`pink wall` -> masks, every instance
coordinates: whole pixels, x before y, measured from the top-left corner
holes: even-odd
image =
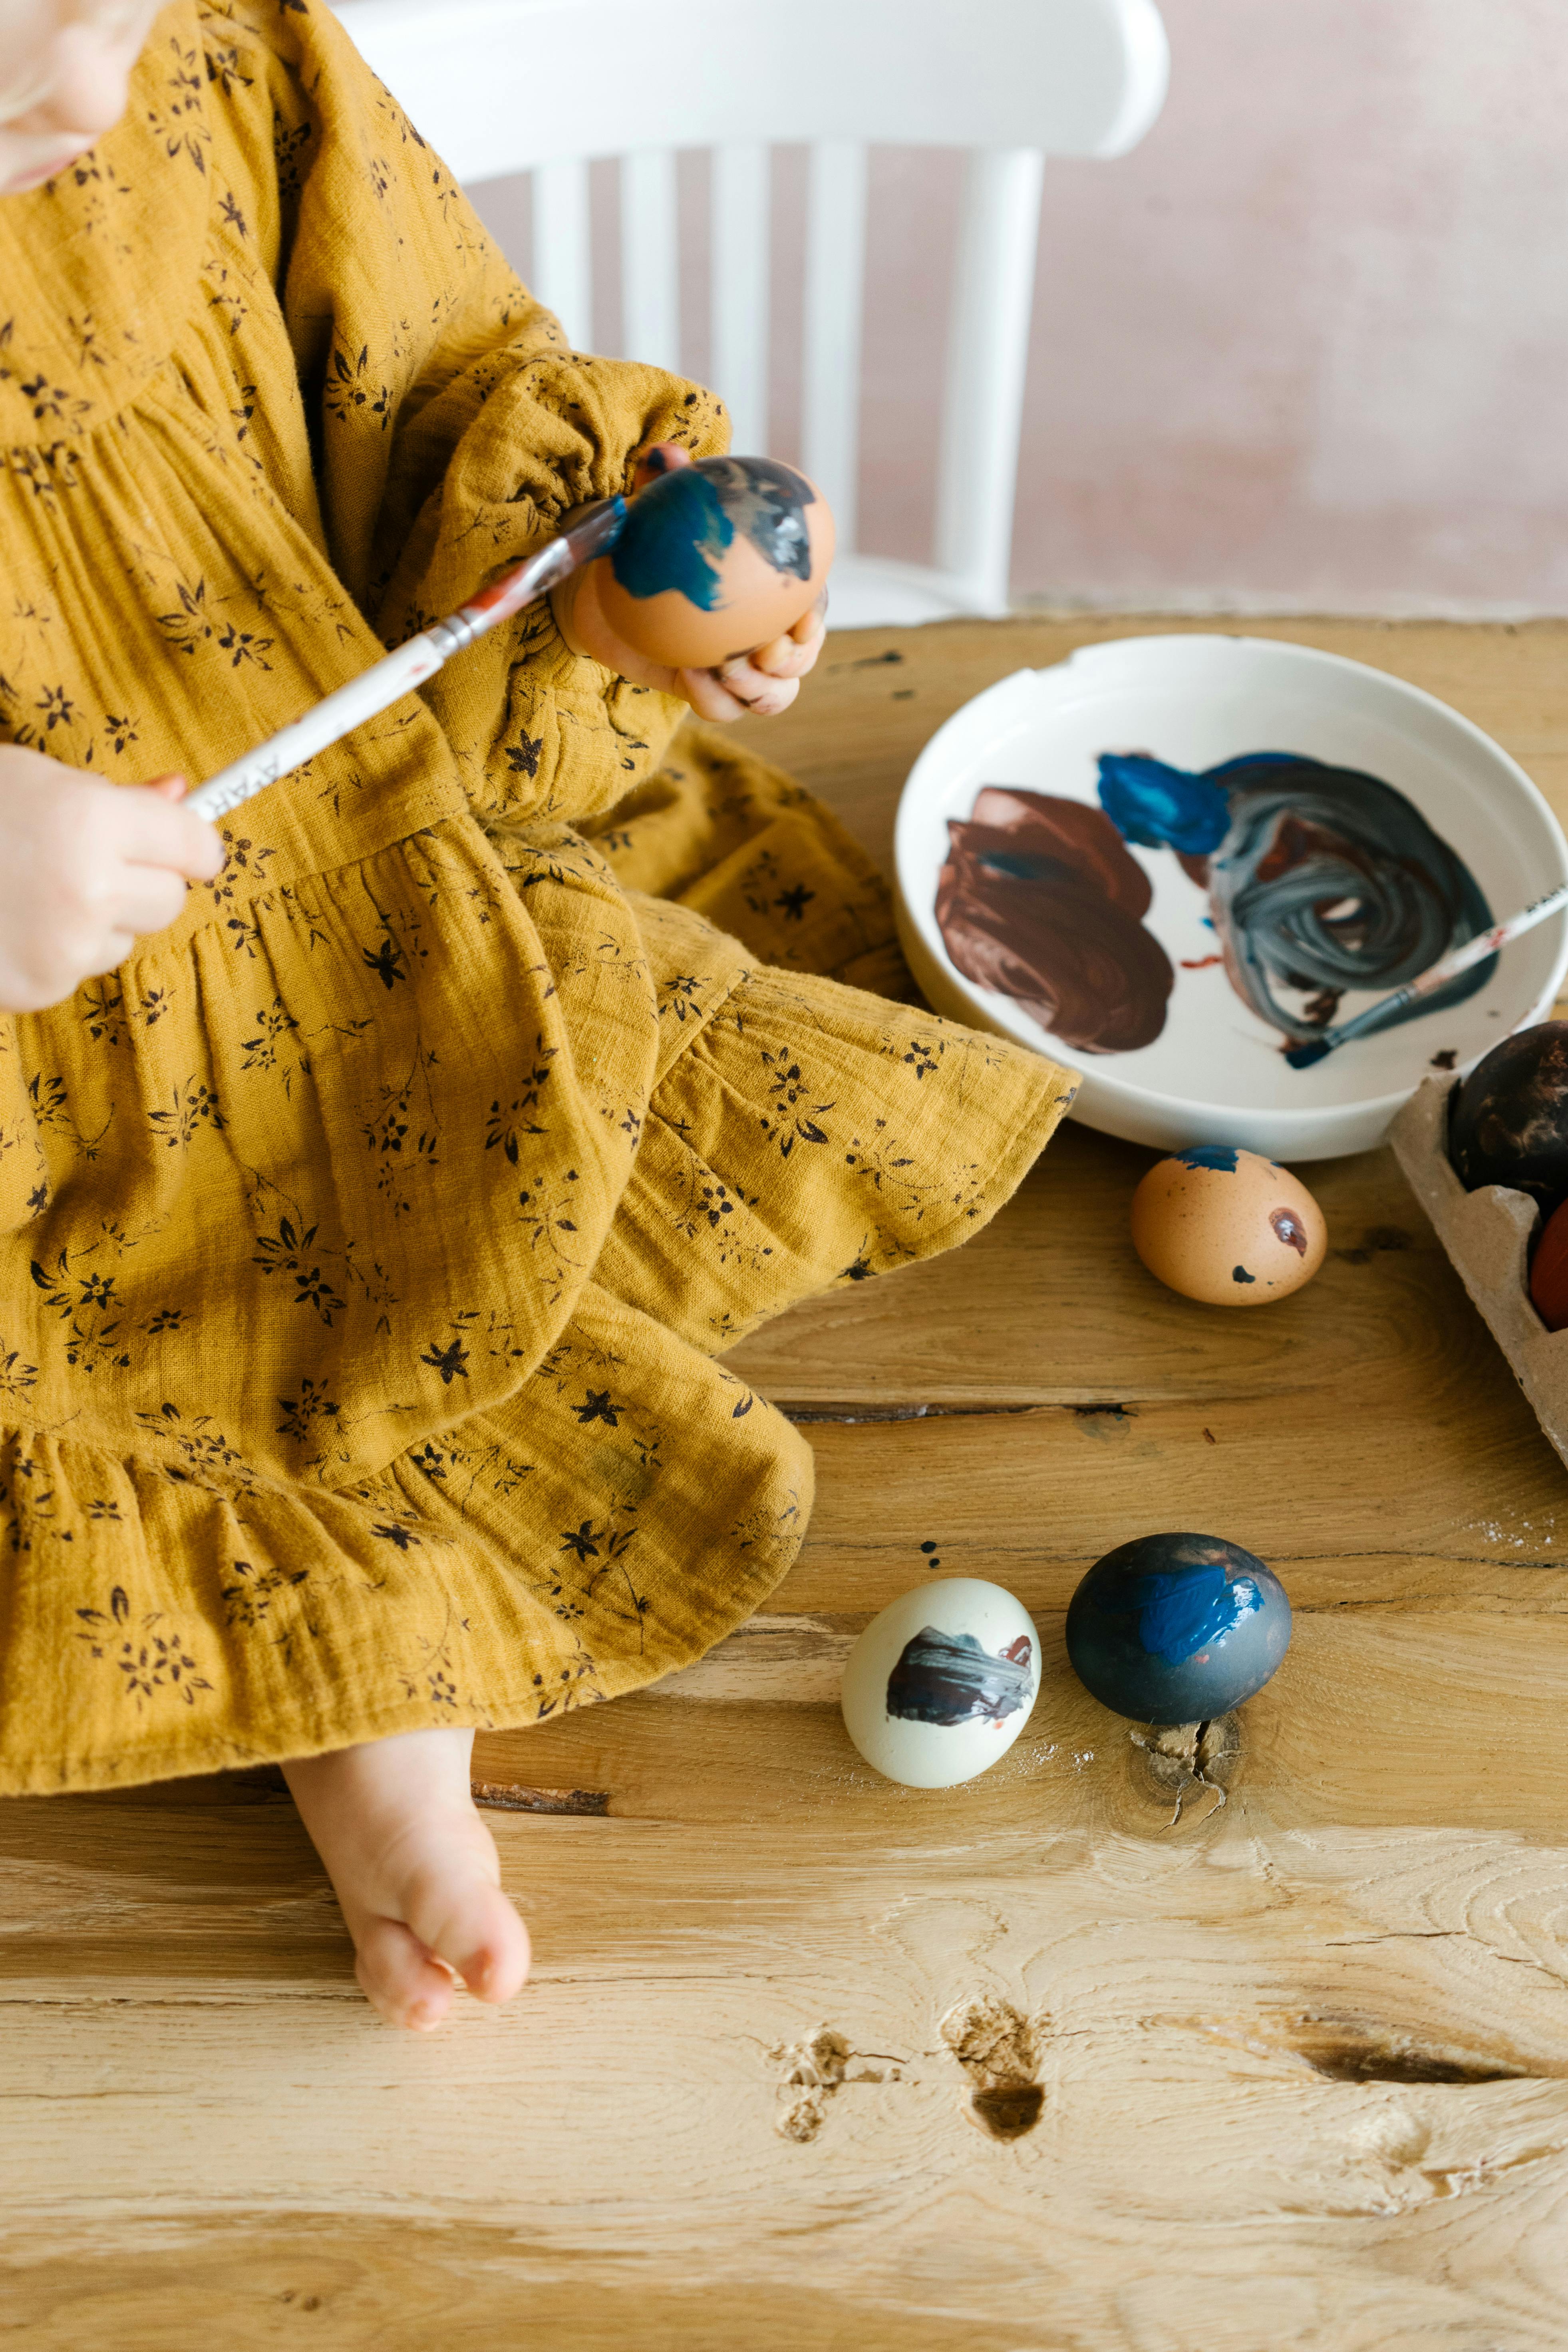
[[[1015,584],[1020,597],[1162,607],[1568,612],[1568,13],[1559,0],[1162,0],[1174,60],[1166,113],[1139,152],[1116,164],[1056,163],[1048,168],[1017,521]],[[957,161],[891,152],[877,158],[872,216],[864,543],[885,552],[925,555]],[[800,189],[800,157],[782,155],[773,446],[791,454],[798,301],[788,216]],[[688,178],[688,367],[705,367],[703,169],[694,158]],[[479,201],[527,272],[526,208],[517,189],[494,183]],[[595,338],[616,347],[614,284],[605,278]],[[613,247],[614,185],[606,170],[599,213]]]
[[[1120,597],[1247,597],[1323,607],[1568,610],[1568,21],[1560,0],[1162,0],[1174,59],[1168,109],[1142,149],[1115,166],[1058,165],[1048,182],[1017,542],[1019,588]]]

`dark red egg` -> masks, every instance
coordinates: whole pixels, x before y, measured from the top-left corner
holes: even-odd
[[[1451,1110],[1449,1147],[1451,1161],[1467,1191],[1495,1184],[1524,1192],[1550,1213],[1568,1195],[1568,1022],[1551,1020],[1505,1038],[1487,1055],[1456,1091]]]
[[[1554,1332],[1568,1326],[1568,1201],[1551,1215],[1538,1239],[1531,1265],[1529,1284],[1531,1298],[1547,1328]]]

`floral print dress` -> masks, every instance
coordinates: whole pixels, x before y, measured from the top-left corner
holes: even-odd
[[[799,1434],[719,1360],[731,1341],[796,1298],[921,1258],[964,1237],[1011,1192],[1071,1095],[1068,1073],[882,996],[899,972],[881,883],[830,816],[773,770],[679,719],[680,707],[570,654],[542,608],[468,652],[428,686],[232,816],[225,872],[117,971],[46,1013],[0,1022],[0,1790],[79,1789],[301,1754],[435,1723],[521,1725],[632,1688],[692,1658],[750,1612],[795,1556],[811,1507],[811,1459]],[[727,422],[712,396],[658,371],[574,352],[493,251],[462,194],[319,0],[179,0],[158,18],[124,121],[66,174],[0,208],[0,734],[115,782],[211,773],[541,542],[569,507],[626,487],[635,451],[660,437],[717,451]]]

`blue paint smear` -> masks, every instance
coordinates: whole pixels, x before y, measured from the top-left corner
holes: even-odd
[[[1213,1170],[1220,1172],[1234,1173],[1237,1170],[1238,1153],[1237,1149],[1217,1146],[1190,1148],[1172,1156],[1181,1164],[1189,1168]]]
[[[717,485],[695,466],[667,474],[628,504],[626,519],[610,558],[616,580],[628,593],[641,600],[675,588],[702,611],[712,612],[721,607],[721,560],[734,540],[735,526],[725,510]]]
[[[1238,1264],[1233,1270],[1233,1282],[1251,1286],[1257,1279]]]
[[[812,557],[806,508],[815,502],[810,484],[792,468],[773,460],[725,458],[700,459],[689,467],[668,469],[631,501],[611,559],[616,579],[627,593],[640,599],[675,589],[705,612],[722,609],[721,561],[740,531],[774,571],[810,582]]]
[[[1205,775],[1183,771],[1146,755],[1106,753],[1099,758],[1099,795],[1102,806],[1127,842],[1148,847],[1169,846],[1183,854],[1205,856],[1218,847],[1230,826],[1229,797],[1215,779],[1225,772],[1221,769]]]
[[[1154,1573],[1132,1580],[1126,1598],[1138,1612],[1138,1639],[1146,1654],[1158,1656],[1173,1666],[1184,1664],[1205,1646],[1228,1633],[1242,1618],[1262,1608],[1262,1596],[1254,1579],[1243,1576],[1229,1580],[1223,1563],[1171,1573]]]
[[[1205,861],[1196,876],[1209,894],[1209,919],[1225,946],[1232,984],[1252,1010],[1296,1047],[1315,1044],[1348,991],[1396,989],[1490,926],[1490,908],[1473,875],[1405,794],[1373,776],[1298,754],[1264,751],[1238,756],[1201,772],[1184,771],[1144,754],[1105,753],[1099,758],[1100,804],[1126,840],[1145,847],[1168,846],[1184,859]],[[1449,1009],[1486,988],[1497,968],[1493,955],[1429,995],[1379,1018],[1379,1029]],[[1310,995],[1300,1011],[1281,1002],[1279,990]]]

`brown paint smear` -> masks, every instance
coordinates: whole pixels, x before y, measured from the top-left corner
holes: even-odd
[[[1104,812],[1081,803],[1017,789],[986,786],[980,791],[969,821],[950,820],[951,852],[939,877],[935,913],[950,957],[965,977],[1017,1001],[1062,1043],[1086,1052],[1120,1053],[1148,1045],[1162,1032],[1175,975],[1162,946],[1142,922],[1152,898],[1149,880]]]
[[[1269,1213],[1269,1223],[1279,1240],[1305,1259],[1308,1248],[1308,1240],[1305,1229],[1293,1211],[1281,1206]]]

